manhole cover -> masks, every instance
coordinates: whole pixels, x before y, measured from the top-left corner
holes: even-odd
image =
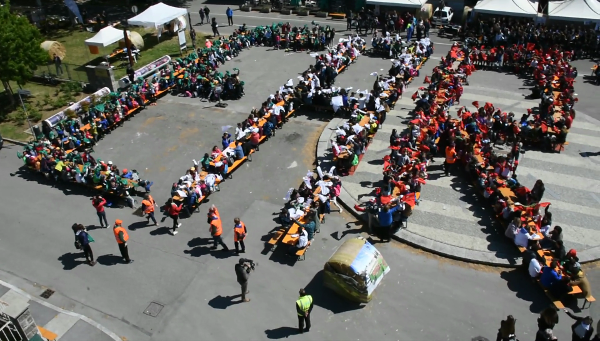
[[[145,309],[144,314],[154,317],[157,317],[161,311],[163,309],[164,305],[156,302],[151,302],[149,306]]]
[[[40,296],[46,299],[50,298],[55,292],[55,291],[50,289],[46,289]]]

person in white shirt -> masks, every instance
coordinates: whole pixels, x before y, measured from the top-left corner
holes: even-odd
[[[531,260],[528,267],[529,275],[532,277],[530,278],[535,278],[539,277],[541,269],[542,268],[538,260],[535,257],[531,259]]]
[[[308,232],[302,227],[300,227],[299,233],[299,237],[296,243],[296,245],[291,246],[288,252],[288,255],[292,256],[296,254],[297,251],[306,248],[308,245]]]
[[[511,222],[508,226],[505,232],[505,236],[513,241],[518,233],[519,233],[519,227],[521,224],[520,216],[515,216]]]
[[[521,228],[518,233],[515,237],[514,241],[515,245],[527,248],[529,241],[532,237],[530,233],[525,228]]]

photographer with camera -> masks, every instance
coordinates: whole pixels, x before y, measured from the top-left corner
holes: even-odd
[[[105,199],[100,196],[95,196],[90,200],[92,200],[92,204],[96,210],[100,222],[100,226],[103,228],[108,228],[109,225],[107,221],[104,205],[107,203],[106,199]]]
[[[254,261],[245,258],[241,258],[235,266],[235,270],[238,282],[241,286],[241,302],[248,302],[251,300],[245,297],[249,293],[248,288],[248,283],[250,272],[254,270],[257,265]]]

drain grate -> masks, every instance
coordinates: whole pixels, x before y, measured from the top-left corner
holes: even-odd
[[[144,314],[148,315],[152,317],[157,317],[161,311],[164,307],[164,305],[156,302],[151,302],[147,308],[145,309]]]
[[[40,296],[46,299],[50,298],[55,292],[55,291],[50,289],[46,289]]]

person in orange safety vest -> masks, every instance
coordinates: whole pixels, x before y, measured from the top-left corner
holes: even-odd
[[[128,264],[133,263],[133,260],[130,259],[128,251],[128,247],[127,242],[129,238],[128,234],[126,229],[122,227],[122,220],[118,219],[114,223],[113,229],[114,235],[119,247],[123,260]]]
[[[147,220],[148,224],[151,218],[152,222],[153,220],[154,226],[157,226],[157,222],[155,218],[154,214],[156,203],[150,194],[146,194],[144,200],[142,200],[142,209],[144,214],[146,215]]]
[[[245,249],[244,238],[245,240],[247,234],[247,230],[245,224],[240,220],[241,219],[236,217],[234,220],[234,241],[236,252],[236,253],[240,253],[239,246],[241,246],[241,253],[245,253]]]
[[[217,249],[217,244],[223,245],[223,251],[229,251],[229,249],[222,239],[222,223],[220,215],[218,209],[213,205],[209,208],[208,217],[208,222],[211,226],[209,227],[214,243],[212,249]]]
[[[446,147],[445,151],[446,159],[445,157],[444,167],[445,175],[448,176],[450,171],[450,169],[455,162],[456,162],[457,156],[457,152],[456,152],[454,144],[453,143]]]

